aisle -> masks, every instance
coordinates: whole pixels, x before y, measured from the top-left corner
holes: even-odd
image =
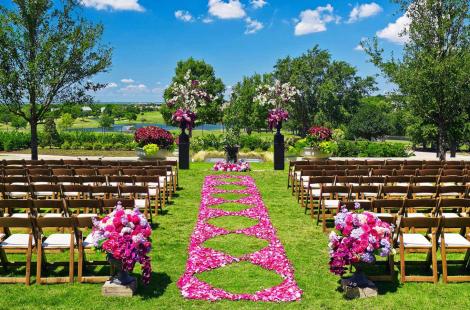
[[[189,299],[197,299],[214,301],[222,299],[233,300],[243,300],[281,302],[300,300],[302,292],[299,288],[294,278],[294,271],[291,263],[287,258],[284,248],[278,238],[260,194],[253,179],[249,176],[230,176],[215,175],[206,177],[202,191],[198,220],[189,245],[189,255],[185,272],[177,284],[183,296]],[[243,262],[247,262],[281,276],[281,283],[252,293],[240,293],[228,292],[221,288],[216,288],[198,278],[201,274]],[[205,244],[208,240],[231,235],[241,235],[265,241],[266,245],[255,251],[249,251],[237,255],[218,250],[210,247]],[[229,222],[235,217],[254,220],[250,225],[228,228],[227,221]],[[220,225],[214,225],[213,220],[219,220]],[[241,210],[233,211],[234,207]]]

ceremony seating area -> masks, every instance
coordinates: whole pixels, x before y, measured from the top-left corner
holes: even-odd
[[[156,224],[156,217],[159,210],[163,210],[172,199],[178,187],[178,170],[176,161],[126,162],[93,160],[74,160],[34,161],[11,160],[0,162],[0,264],[5,271],[25,265],[25,277],[18,277],[17,275],[0,277],[0,283],[31,283],[32,255],[36,256],[36,284],[61,283],[70,283],[74,281],[75,270],[78,266],[77,278],[79,282],[105,282],[110,275],[86,275],[87,267],[110,265],[105,259],[101,261],[87,261],[87,253],[93,252],[93,244],[89,237],[93,225],[92,218],[108,215],[120,201],[124,209],[139,208],[151,223]],[[59,252],[68,252],[70,257],[67,261],[48,263],[47,255]],[[50,277],[48,267],[67,266],[68,276]],[[12,262],[8,260],[9,253],[14,255],[20,253],[25,254],[25,262]],[[78,252],[78,262],[74,257]]]
[[[393,242],[400,255],[400,282],[417,281],[427,281],[437,283],[439,278],[439,264],[442,271],[443,282],[470,281],[468,273],[470,266],[470,180],[469,173],[470,163],[461,161],[373,161],[363,160],[341,161],[323,160],[290,162],[287,187],[292,187],[292,193],[306,213],[309,212],[311,217],[316,219],[316,226],[321,223],[323,232],[329,231],[334,217],[343,206],[350,210],[359,204],[361,208],[377,215],[380,219],[396,226]],[[412,276],[405,272],[409,262],[405,258],[408,253],[423,252],[429,253],[425,262],[413,262],[432,270],[432,276]],[[463,265],[462,274],[449,276],[448,271],[449,263]],[[462,252],[465,259],[458,261],[448,261],[448,252]],[[394,274],[394,263],[391,263],[388,271],[391,276]],[[394,277],[383,277],[372,277],[376,280],[390,280]],[[441,253],[439,263],[437,255],[438,248]],[[394,262],[392,253],[387,261]]]

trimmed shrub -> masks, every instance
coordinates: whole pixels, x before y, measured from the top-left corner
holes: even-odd
[[[30,147],[30,143],[31,137],[29,133],[22,132],[16,131],[0,131],[0,150],[7,151],[26,149]]]

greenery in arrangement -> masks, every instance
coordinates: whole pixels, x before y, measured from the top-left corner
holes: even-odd
[[[440,159],[445,159],[445,154],[449,147],[454,154],[457,147],[465,137],[465,124],[470,122],[469,118],[470,110],[470,40],[469,5],[468,0],[428,0],[424,1],[410,0],[393,0],[401,5],[402,10],[410,21],[409,28],[399,35],[407,37],[402,58],[385,59],[383,50],[379,48],[377,39],[363,44],[373,63],[378,66],[385,76],[399,87],[398,95],[402,97],[402,102],[418,121],[414,123],[429,126],[425,129],[428,135],[432,133]]]
[[[22,118],[28,122],[31,130],[31,159],[38,159],[38,125],[46,119],[51,111],[52,105],[56,102],[90,102],[92,98],[88,93],[104,87],[105,85],[91,83],[90,79],[97,74],[106,70],[111,64],[111,49],[99,44],[103,31],[102,25],[94,25],[84,19],[75,17],[79,8],[79,3],[74,0],[67,0],[59,2],[50,0],[32,1],[13,0],[11,5],[5,6],[0,4],[0,85],[0,104],[7,108],[9,112]]]
[[[151,156],[156,156],[158,152],[161,149],[155,144],[147,144],[149,145],[145,145],[143,148],[144,151],[146,156],[153,157]]]

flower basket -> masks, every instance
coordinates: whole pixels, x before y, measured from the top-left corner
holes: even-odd
[[[319,149],[321,148],[317,147],[305,147],[303,150],[303,157],[309,159],[328,159],[333,154],[326,153]]]
[[[173,155],[174,154],[170,151],[165,149],[159,149],[157,153],[153,155],[147,155],[143,149],[144,148],[137,147],[135,150],[138,158],[141,160],[165,160],[169,157]]]

